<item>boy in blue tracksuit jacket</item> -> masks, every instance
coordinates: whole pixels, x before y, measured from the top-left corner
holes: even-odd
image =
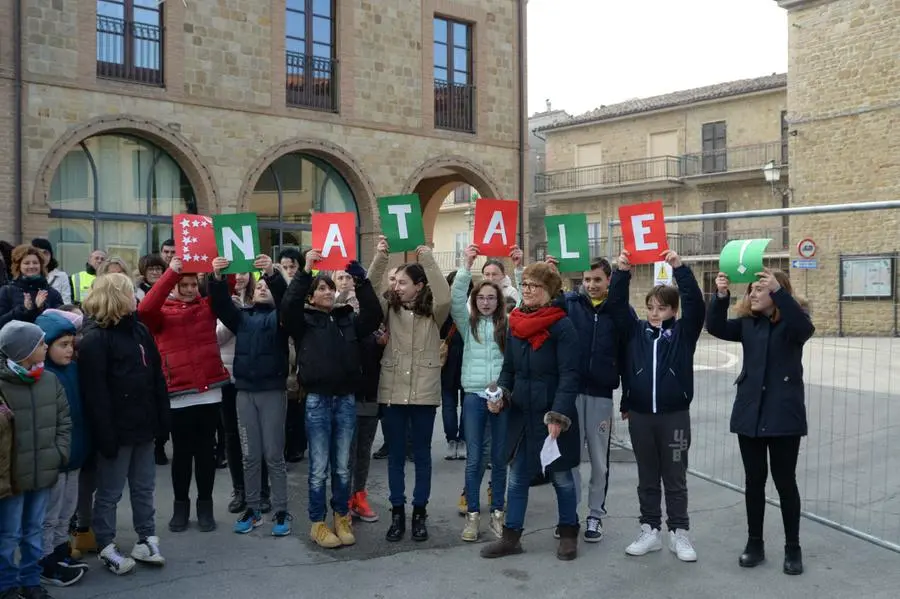
[[[669,549],[683,561],[696,561],[697,556],[688,534],[686,471],[691,437],[689,406],[693,397],[693,355],[704,324],[705,310],[703,295],[692,272],[674,251],[668,250],[661,255],[672,267],[677,289],[668,285],[656,285],[646,296],[648,320],[639,320],[628,312],[630,265],[627,250],[619,258],[619,268],[612,276],[609,294],[609,308],[626,343],[623,383],[625,388],[620,409],[623,419],[629,420],[629,432],[638,468],[641,534],[626,550],[627,555],[639,556],[661,549],[661,481],[665,491]],[[683,317],[676,320],[680,303]]]

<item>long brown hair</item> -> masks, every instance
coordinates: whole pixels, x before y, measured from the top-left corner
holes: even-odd
[[[498,285],[488,280],[483,280],[473,288],[469,296],[469,321],[472,334],[475,341],[480,343],[478,329],[479,322],[482,317],[477,305],[477,296],[480,291],[486,287],[490,287],[494,289],[497,295],[497,303],[491,318],[494,324],[494,339],[502,352],[505,351],[505,344],[507,332],[508,320],[505,299],[503,293]]]
[[[424,285],[420,292],[416,296],[409,307],[414,314],[429,317],[433,316],[433,296],[423,267],[417,263],[409,263],[397,268],[397,275],[404,271],[413,284],[423,283]],[[399,312],[403,304],[398,293],[392,289],[388,293],[388,301],[389,305],[395,312]]]
[[[790,295],[791,295],[804,310],[808,311],[808,303],[806,299],[796,295],[794,292],[792,284],[787,274],[780,270],[772,270],[772,274],[781,287]],[[735,304],[735,312],[737,316],[742,317],[750,316],[755,317],[763,315],[752,310],[750,299],[750,294],[754,282],[749,283],[745,295]],[[770,317],[771,323],[777,323],[780,319],[780,312],[776,306]]]

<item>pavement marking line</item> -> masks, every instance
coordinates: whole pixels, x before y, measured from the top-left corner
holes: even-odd
[[[696,348],[699,350],[710,352],[714,352],[726,356],[726,364],[719,366],[714,366],[698,364],[694,364],[693,367],[694,371],[725,370],[729,370],[735,366],[738,363],[739,359],[737,355],[726,351],[714,348]]]

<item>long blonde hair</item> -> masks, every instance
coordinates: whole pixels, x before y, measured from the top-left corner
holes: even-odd
[[[110,273],[96,278],[89,294],[82,304],[83,311],[91,317],[101,327],[105,328],[116,325],[126,316],[132,313],[135,309],[134,286],[132,281],[127,275],[119,273]]]

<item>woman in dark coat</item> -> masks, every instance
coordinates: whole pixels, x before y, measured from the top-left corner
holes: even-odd
[[[508,483],[506,520],[501,539],[485,547],[480,554],[487,559],[522,553],[521,541],[531,479],[542,471],[540,452],[548,436],[556,440],[561,456],[547,466],[558,501],[560,539],[557,558],[570,561],[577,556],[578,525],[576,491],[572,470],[580,464],[579,431],[575,401],[579,384],[578,372],[579,364],[577,336],[574,326],[561,307],[565,304],[559,294],[563,282],[553,266],[538,262],[525,269],[522,282],[523,304],[510,315],[508,337],[503,365],[498,384],[504,391],[502,402],[487,404],[491,412],[509,409],[507,451],[511,465]]]
[[[62,307],[63,303],[60,293],[47,282],[46,262],[38,249],[30,245],[21,245],[12,250],[11,261],[12,280],[0,289],[0,327],[12,320],[32,322],[46,309]]]
[[[746,296],[736,305],[737,319],[727,319],[730,293],[728,277],[720,272],[716,280],[717,292],[708,307],[706,325],[709,333],[720,339],[742,343],[744,363],[736,382],[737,393],[733,408],[730,429],[737,435],[745,473],[745,494],[749,539],[738,563],[743,567],[753,567],[764,561],[763,526],[765,506],[765,488],[769,466],[779,496],[785,535],[785,555],[783,570],[786,574],[801,575],[803,568],[799,536],[801,504],[796,479],[796,469],[801,438],[807,434],[807,424],[802,362],[803,345],[813,334],[815,329],[803,303],[794,297],[790,281],[784,272],[765,269],[757,281],[749,284]]]

